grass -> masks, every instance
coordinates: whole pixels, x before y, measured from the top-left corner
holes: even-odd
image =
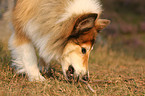
[[[13,70],[10,66],[11,62],[10,59],[11,59],[9,51],[4,47],[3,49],[3,44],[0,45],[0,92],[1,96],[34,96],[61,96],[65,95],[70,96],[91,96],[95,95],[102,96],[110,96],[121,95],[130,96],[135,95],[144,96],[145,94],[145,60],[144,58],[145,54],[145,50],[140,50],[145,48],[144,45],[136,45],[140,47],[132,47],[132,45],[127,43],[127,44],[123,42],[126,42],[120,38],[122,38],[128,41],[132,40],[132,37],[121,37],[116,40],[110,39],[109,38],[109,43],[102,47],[102,46],[96,44],[97,47],[95,48],[94,49],[90,56],[89,66],[90,70],[90,77],[91,81],[99,80],[103,80],[102,81],[90,84],[96,91],[96,94],[92,93],[87,87],[86,85],[80,83],[76,84],[71,84],[66,81],[65,80],[62,74],[61,70],[61,66],[56,63],[57,62],[52,62],[52,69],[55,69],[55,74],[52,76],[48,77],[44,75],[46,77],[47,81],[43,82],[30,82],[27,80],[27,76],[20,75],[16,75],[13,71]],[[144,40],[143,35],[141,35],[137,38],[143,42],[144,42]],[[102,82],[106,80],[110,82]],[[139,54],[141,55],[136,55]]]

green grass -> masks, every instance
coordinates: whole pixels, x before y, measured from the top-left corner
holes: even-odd
[[[93,81],[97,80],[101,80],[103,81],[89,84],[96,90],[96,94],[92,93],[87,87],[86,85],[80,83],[76,84],[71,84],[66,81],[62,74],[61,70],[61,66],[54,62],[52,62],[52,68],[55,69],[55,73],[52,77],[47,77],[44,75],[48,81],[42,82],[30,82],[27,80],[27,76],[17,75],[14,72],[13,74],[13,70],[10,66],[11,62],[10,59],[11,59],[9,51],[5,48],[4,49],[2,44],[1,43],[0,50],[0,92],[1,96],[26,96],[24,95],[31,96],[48,96],[46,95],[55,96],[64,96],[62,95],[71,96],[91,96],[95,95],[102,96],[116,96],[114,95],[137,96],[135,95],[144,96],[145,94],[145,60],[144,58],[145,54],[145,50],[140,50],[140,48],[145,48],[143,45],[137,45],[140,47],[130,47],[133,45],[126,45],[122,39],[121,38],[126,38],[126,40],[129,40],[133,37],[120,37],[120,39],[119,38],[115,41],[112,39],[108,39],[108,45],[103,46],[97,45],[96,46],[90,56],[89,64],[90,74],[90,80]],[[144,43],[144,39],[142,35],[140,37],[139,35],[139,40],[143,41]],[[138,52],[137,54],[135,53]],[[136,55],[139,54],[141,55]],[[102,82],[105,81],[107,82]]]

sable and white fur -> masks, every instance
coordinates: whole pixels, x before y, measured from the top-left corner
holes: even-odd
[[[34,46],[38,49],[39,55],[45,62],[47,65],[53,59],[54,59],[60,62],[65,76],[69,66],[71,65],[74,67],[76,76],[77,75],[82,75],[86,74],[87,71],[88,73],[88,65],[87,65],[89,54],[91,50],[90,49],[92,48],[92,44],[85,44],[77,45],[73,42],[74,38],[70,39],[68,39],[71,35],[75,24],[78,18],[86,14],[96,14],[99,16],[95,19],[98,19],[102,11],[101,5],[99,1],[100,0],[18,0],[13,12],[13,15],[12,20],[15,31],[12,35],[9,41],[9,47],[11,51],[13,64],[12,65],[16,67],[18,73],[26,73],[28,76],[30,81],[39,80],[44,80],[44,78],[39,71],[37,59],[36,54],[34,48]],[[85,54],[86,57],[85,62],[86,65],[84,66],[84,54],[81,53],[81,48],[83,47],[87,49],[87,54]],[[98,26],[96,25],[95,29],[102,25],[98,22]],[[105,26],[101,28],[102,30]],[[95,36],[96,38],[96,33]]]

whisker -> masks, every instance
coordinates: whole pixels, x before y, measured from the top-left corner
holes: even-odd
[[[91,92],[96,93],[96,90],[93,89],[88,82],[89,81],[85,81],[81,79],[79,81],[87,85],[87,86]]]

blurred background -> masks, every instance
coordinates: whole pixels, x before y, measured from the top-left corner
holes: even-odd
[[[112,23],[111,24],[108,28],[106,28],[104,35],[106,35],[107,40],[110,40],[107,38],[110,38],[112,43],[111,47],[114,51],[116,49],[117,51],[122,50],[126,54],[131,53],[136,58],[144,58],[145,60],[145,0],[102,0],[104,9],[104,12],[103,17],[106,18],[110,19]]]
[[[8,37],[9,38],[11,33],[12,33],[10,28],[11,22],[10,23],[11,18],[11,14],[14,4],[14,2],[17,0],[0,0],[0,41],[4,43],[6,43],[8,41]]]
[[[111,46],[112,50],[116,50],[118,51],[123,50],[123,51],[126,55],[128,54],[132,55],[136,58],[144,58],[145,60],[145,0],[102,0],[104,11],[103,17],[106,18],[110,19],[112,23],[110,25],[105,31],[103,37],[105,34],[107,40],[111,40],[108,42],[112,42]]]

